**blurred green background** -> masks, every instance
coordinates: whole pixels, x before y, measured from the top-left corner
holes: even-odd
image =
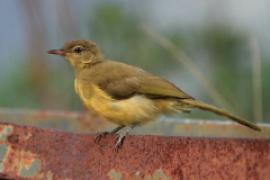
[[[94,0],[90,1],[84,0],[73,1],[69,0],[20,0],[12,0],[8,1],[0,1],[0,19],[1,23],[0,34],[1,38],[0,45],[0,108],[41,109],[75,111],[83,110],[82,104],[73,89],[73,72],[69,65],[60,57],[51,56],[46,54],[47,50],[61,47],[65,41],[73,39],[90,39],[96,42],[106,57],[142,67],[144,69],[168,79],[192,96],[203,101],[225,108],[252,121],[269,122],[270,118],[270,84],[267,79],[270,75],[270,37],[269,33],[270,23],[270,2],[266,0],[260,0],[251,2],[222,0],[190,1],[179,0],[165,1],[127,1],[123,0],[107,1]],[[190,117],[220,119],[210,113],[196,111],[190,115],[181,115],[181,117]]]

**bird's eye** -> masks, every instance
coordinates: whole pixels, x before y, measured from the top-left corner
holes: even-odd
[[[74,50],[72,51],[78,54],[82,52],[83,51],[83,47],[81,46],[76,46],[72,49]]]

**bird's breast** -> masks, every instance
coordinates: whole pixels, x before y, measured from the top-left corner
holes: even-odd
[[[127,125],[137,123],[141,124],[153,119],[158,115],[158,110],[153,100],[149,99],[142,95],[135,95],[127,99],[119,100],[114,99],[104,91],[94,84],[85,84],[81,83],[77,80],[75,80],[75,92],[79,95],[81,99],[90,111],[94,111],[97,114],[115,123],[121,125]]]

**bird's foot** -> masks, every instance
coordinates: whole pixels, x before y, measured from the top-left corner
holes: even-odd
[[[98,133],[95,138],[95,142],[98,143],[100,142],[100,140],[110,134],[115,134],[120,130],[126,126],[119,126],[115,128],[110,132],[105,131],[105,132]]]
[[[132,128],[133,127],[127,127],[129,126],[122,128],[122,130],[117,132],[116,134],[115,143],[113,148],[115,152],[119,152],[118,151],[123,145],[125,139],[129,132]]]
[[[115,143],[113,147],[114,151],[117,152],[118,152],[118,151],[122,146],[124,142],[126,135],[118,135],[118,133],[115,139]]]
[[[99,143],[101,139],[108,135],[110,133],[106,131],[104,132],[98,133],[95,138],[95,143]]]

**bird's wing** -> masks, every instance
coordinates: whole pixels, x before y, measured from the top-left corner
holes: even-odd
[[[179,88],[177,87],[172,83],[168,81],[153,75],[151,76],[147,76],[146,78],[142,78],[140,81],[140,86],[137,92],[141,94],[144,94],[150,97],[151,98],[168,98],[187,99],[193,99],[192,97],[188,95]]]
[[[100,79],[96,82],[100,88],[112,97],[116,99],[125,99],[130,97],[135,94],[140,94],[148,96],[150,98],[171,98],[184,99],[188,99],[192,98],[174,85],[168,81],[165,80],[146,72],[141,69],[128,65],[120,63],[114,63],[109,64],[107,71],[105,65],[102,69],[104,72]],[[107,72],[105,76],[104,74],[105,72]]]

